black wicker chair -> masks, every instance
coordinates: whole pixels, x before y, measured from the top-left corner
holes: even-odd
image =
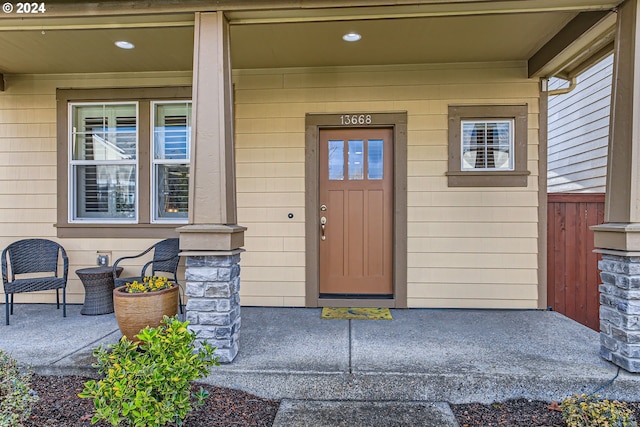
[[[179,238],[171,238],[160,241],[139,254],[131,256],[122,257],[116,260],[113,265],[113,276],[115,287],[123,286],[128,282],[132,282],[135,280],[141,281],[144,276],[157,276],[157,272],[168,273],[166,276],[180,287],[177,276],[179,260]],[[116,270],[121,261],[129,259],[133,259],[141,257],[153,250],[154,251],[152,260],[146,263],[143,267],[139,276],[125,277],[117,277]],[[180,312],[183,312],[182,298],[179,291],[179,304]],[[151,269],[150,274],[146,273],[150,265]]]
[[[24,239],[12,243],[2,251],[2,277],[5,296],[6,322],[9,326],[9,314],[13,314],[14,294],[19,293],[56,289],[56,296],[57,308],[60,308],[59,290],[62,289],[63,301],[63,317],[66,317],[66,287],[68,275],[68,257],[63,247],[57,243],[46,239]],[[21,277],[16,280],[16,275],[28,275],[32,273],[53,273],[49,276],[44,277],[40,274],[35,277]],[[63,263],[63,276],[58,278],[58,270],[59,256]]]

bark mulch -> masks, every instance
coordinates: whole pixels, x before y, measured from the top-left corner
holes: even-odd
[[[31,383],[33,390],[39,395],[39,401],[34,405],[31,417],[24,425],[28,427],[90,427],[94,408],[91,399],[81,399],[76,396],[83,388],[84,383],[88,378],[73,376],[47,376],[33,375]],[[266,427],[272,426],[280,402],[261,398],[241,391],[202,384],[196,384],[197,390],[202,385],[210,394],[203,406],[195,408],[185,421],[185,427],[238,426]],[[559,412],[547,402],[535,401],[524,399],[517,399],[487,405],[476,403],[451,405],[451,409],[461,427],[532,427],[536,426],[555,427],[566,427]],[[640,403],[629,402],[629,406],[635,413],[636,419],[640,419]],[[102,421],[94,425],[98,427],[110,427]]]
[[[91,427],[91,419],[93,415],[94,407],[91,399],[81,399],[76,396],[84,388],[84,383],[88,378],[73,376],[45,376],[33,375],[31,382],[32,389],[39,395],[39,401],[34,405],[30,419],[25,423],[25,427]],[[260,398],[241,391],[236,390],[210,386],[202,384],[203,388],[211,393],[203,406],[197,407],[189,414],[184,425],[188,427],[231,426],[272,426],[279,405],[277,401]],[[101,421],[93,426],[106,427],[111,425]],[[201,384],[197,384],[198,391]]]
[[[562,420],[562,416],[557,405],[547,402],[524,399],[515,399],[504,402],[488,404],[471,403],[467,404],[451,405],[452,410],[461,427],[481,426],[486,427],[528,427],[541,426],[548,427],[566,427],[566,423]],[[640,402],[627,402],[628,406],[635,414],[636,419],[640,419]]]

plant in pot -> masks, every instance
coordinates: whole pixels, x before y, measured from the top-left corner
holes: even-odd
[[[174,317],[177,313],[178,306],[179,287],[165,277],[153,276],[147,276],[141,281],[134,281],[114,289],[113,293],[115,314],[118,325],[123,335],[133,339],[145,326],[156,327],[160,325],[164,316]]]
[[[218,365],[218,359],[214,354],[215,348],[205,342],[195,350],[196,334],[187,329],[188,321],[182,322],[175,317],[170,318],[165,315],[162,325],[156,328],[145,327],[137,336],[139,343],[135,343],[124,337],[117,343],[96,348],[93,353],[97,360],[95,366],[104,377],[99,380],[90,380],[85,382],[83,391],[77,396],[93,399],[95,413],[92,419],[92,425],[103,419],[113,426],[144,427],[159,427],[171,422],[182,425],[194,405],[203,404],[208,392],[201,388],[197,393],[191,394],[191,382],[208,375],[210,367]]]

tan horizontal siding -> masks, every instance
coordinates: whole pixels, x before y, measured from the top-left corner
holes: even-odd
[[[279,221],[294,222],[304,222],[304,207],[293,207],[271,208],[252,207],[248,208],[238,208],[238,215],[240,215],[246,220],[244,221],[250,223],[261,222],[275,222]],[[293,218],[289,219],[288,215],[293,214]]]
[[[471,257],[473,253],[530,254],[535,254],[537,249],[537,239],[513,238],[493,238],[489,237],[479,238],[471,238],[465,237],[461,238],[445,237],[432,238],[426,239],[422,237],[418,237],[408,236],[408,247],[409,253],[431,252],[450,253],[467,253]],[[510,269],[511,265],[505,263],[505,267]],[[463,263],[458,267],[463,268],[467,265]]]
[[[0,246],[4,248],[13,241],[25,238],[47,238],[58,242],[64,247],[69,257],[69,279],[67,291],[68,303],[82,303],[84,299],[84,289],[75,272],[79,268],[96,266],[97,251],[111,252],[111,262],[119,257],[138,253],[155,243],[156,239],[57,239],[55,226],[57,202],[56,173],[56,88],[161,86],[166,85],[191,85],[191,73],[139,73],[135,74],[16,75],[5,75],[6,91],[0,93]],[[55,303],[55,291],[46,291],[15,295],[15,302]],[[124,264],[123,276],[138,274],[145,260],[138,260]],[[184,277],[183,267],[180,274]]]
[[[258,134],[252,133],[239,133],[243,130],[236,129],[236,150],[240,150],[250,148],[273,148],[282,147],[296,149],[294,148],[299,148],[300,137],[300,133],[292,133],[276,134],[264,132]]]
[[[304,163],[253,163],[239,162],[236,167],[236,173],[241,177],[266,178],[284,178],[295,177],[304,178]]]
[[[431,298],[425,298],[409,297],[408,304],[408,308],[421,308],[425,307],[434,308],[452,308],[485,309],[537,309],[536,301],[531,299],[520,299],[508,298],[502,299],[480,298],[473,298],[461,299],[457,297],[449,299]],[[468,287],[473,288],[470,284]]]
[[[512,62],[499,64],[452,64],[273,70],[236,70],[234,74],[236,101],[236,145],[238,208],[238,223],[248,226],[242,265],[242,281],[252,285],[241,289],[243,305],[287,305],[286,298],[304,286],[304,113],[335,113],[408,111],[408,244],[409,306],[418,307],[532,308],[537,306],[538,150],[538,83],[527,79],[524,63]],[[448,188],[446,174],[448,163],[448,105],[453,104],[529,104],[528,167],[531,174],[526,188]],[[293,302],[304,305],[303,294]],[[274,280],[283,281],[281,286],[272,286]],[[295,216],[287,220],[288,212]]]
[[[505,256],[509,258],[509,268],[518,269],[528,268],[536,262],[536,255],[528,253],[501,253],[497,252],[483,253],[478,253],[474,251],[473,256],[469,256],[468,252],[452,253],[448,253],[437,251],[429,252],[412,252],[408,254],[408,263],[411,265],[418,265],[422,268],[459,268],[459,266],[464,265],[468,268],[475,269],[485,268],[490,269],[503,269]]]
[[[488,206],[517,207],[538,206],[538,200],[535,194],[528,191],[498,192],[469,191],[468,187],[463,190],[455,192],[435,192],[413,191],[408,193],[408,206],[445,206],[449,207],[456,206]]]
[[[243,279],[242,286],[247,294],[258,296],[269,296],[278,295],[284,297],[304,297],[304,291],[305,293],[304,285],[299,282],[290,282],[282,281],[274,282],[262,281],[256,282],[249,279]]]
[[[270,147],[266,148],[253,148],[249,149],[241,148],[236,148],[236,154],[239,158],[238,163],[272,162],[294,163],[304,161],[304,149],[287,147],[279,148]]]
[[[462,187],[457,187],[447,188],[447,178],[444,174],[441,176],[421,176],[417,177],[409,176],[407,186],[409,192],[414,191],[419,191],[424,188],[439,189],[448,188],[446,191],[455,192],[461,192],[466,190]],[[486,192],[495,192],[506,193],[519,191],[522,188],[512,187],[484,187],[479,191]],[[528,176],[528,183],[526,188],[537,192],[538,187],[537,176]]]
[[[457,284],[462,285],[458,288],[466,287],[471,293],[473,289],[472,283],[484,285],[482,286],[516,284],[526,286],[531,289],[530,295],[535,295],[536,289],[527,285],[537,280],[537,270],[533,269],[517,269],[509,266],[511,274],[507,276],[504,272],[505,267],[492,269],[483,267],[479,268],[420,268],[409,267],[408,272],[408,278],[409,282],[418,282],[422,285],[414,287],[419,288],[427,284],[431,285],[436,284]],[[467,297],[467,293],[459,292],[457,296],[463,295]]]
[[[501,74],[497,74],[492,66],[488,64],[445,64],[379,67],[375,71],[368,67],[352,67],[347,70],[338,70],[334,71],[319,69],[315,72],[299,72],[293,71],[284,75],[283,85],[289,87],[314,88],[348,88],[377,86],[381,80],[385,80],[387,86],[400,86],[413,85],[423,87],[426,81],[428,85],[437,85],[464,84],[476,85],[479,80],[489,83],[522,83],[522,63],[515,63],[505,64]]]
[[[461,293],[465,293],[469,299],[486,299],[486,295],[499,295],[506,300],[510,299],[517,300],[530,300],[536,298],[535,291],[529,286],[509,282],[506,284],[495,283],[487,284],[480,282],[474,283],[471,287],[467,280],[465,283],[446,283],[432,284],[414,287],[410,292],[410,297],[420,298],[431,297],[435,299],[453,299]]]
[[[305,304],[305,296],[298,296],[294,297],[288,296],[262,296],[244,295],[242,298],[242,305],[251,306],[268,306],[291,307],[303,307]]]
[[[191,85],[191,72],[183,71],[176,72],[153,72],[125,73],[105,73],[55,74],[11,75],[5,74],[6,86],[6,93],[17,97],[25,95],[31,98],[42,96],[50,96],[55,101],[55,92],[51,94],[51,88],[71,88],[92,87],[96,88],[117,87],[134,87],[139,86],[154,87],[170,85]],[[37,103],[35,107],[41,107],[42,103]],[[55,109],[55,102],[53,108]]]
[[[537,238],[537,223],[533,222],[526,223],[520,222],[506,223],[497,221],[493,222],[414,222],[408,223],[408,236],[415,238],[419,237],[430,238],[519,238]]]
[[[245,252],[242,256],[242,261],[244,265],[249,265],[259,267],[304,267],[305,263],[304,257],[304,253],[296,252],[287,252],[283,250],[282,252],[262,251]]]
[[[526,79],[525,63],[510,62],[497,64],[447,64],[317,69],[241,70],[234,71],[235,92],[238,223],[248,227],[241,264],[242,272],[241,298],[244,305],[304,306],[305,278],[305,179],[305,114],[374,111],[408,111],[408,277],[408,304],[412,307],[530,308],[537,307],[537,267],[538,82]],[[55,91],[56,87],[129,87],[191,84],[191,73],[141,73],[38,76],[7,76],[7,91],[0,96],[0,201],[16,200],[14,206],[0,204],[0,243],[6,244],[18,238],[33,237],[55,238],[56,178]],[[446,175],[448,154],[447,105],[485,103],[529,104],[529,176],[527,188],[448,188]],[[139,252],[156,241],[152,239],[134,240],[106,239],[65,239],[61,241],[71,256],[69,301],[82,302],[83,289],[73,271],[93,265],[98,251],[111,251],[112,259]],[[20,297],[33,302],[53,302],[51,292]],[[125,275],[136,274],[141,262],[126,266]],[[19,220],[20,209],[29,211],[29,222]]]
[[[476,222],[514,222],[518,223],[527,222],[537,222],[537,210],[532,207],[476,206],[456,206],[441,207],[427,206],[411,207],[408,214],[409,222],[465,222],[469,221]]]
[[[237,185],[241,186],[249,192],[266,192],[264,191],[272,192],[277,191],[290,192],[304,192],[304,182],[298,179],[285,177],[286,178],[273,177],[267,180],[259,177],[252,177],[248,178],[236,178]]]
[[[20,210],[33,209],[39,209],[43,206],[51,206],[56,204],[56,194],[36,194],[32,195],[22,194],[8,194],[4,192],[0,196],[0,206],[2,206],[6,209],[16,209]],[[2,221],[2,217],[0,217],[0,221]]]
[[[497,84],[480,86],[469,84],[435,85],[419,86],[365,87],[346,88],[274,89],[257,90],[251,94],[236,87],[237,101],[240,103],[256,101],[255,96],[275,102],[284,102],[303,103],[312,98],[317,102],[339,102],[343,97],[360,98],[367,98],[371,102],[381,101],[392,102],[396,108],[402,104],[399,99],[417,100],[426,99],[434,99],[449,100],[453,103],[466,103],[470,98],[483,103],[499,98],[506,98],[510,95],[521,93],[517,98],[537,96],[537,86],[529,83],[523,83]],[[314,112],[324,112],[321,109]]]

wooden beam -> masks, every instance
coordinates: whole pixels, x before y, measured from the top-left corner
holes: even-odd
[[[236,224],[236,203],[232,87],[230,53],[229,25],[222,12],[196,13],[194,37],[193,102],[192,144],[189,189],[189,224]]]
[[[640,158],[640,93],[640,77],[638,73],[640,66],[640,44],[637,39],[640,32],[640,23],[638,18],[640,7],[637,0],[628,0],[619,9],[619,23],[616,38],[615,57],[614,62],[607,172],[605,221],[619,223],[640,223],[640,182],[637,165]]]
[[[570,50],[577,40],[608,17],[610,11],[581,12],[563,28],[528,60],[528,73],[530,78],[537,76],[544,77],[545,71],[553,61]]]

